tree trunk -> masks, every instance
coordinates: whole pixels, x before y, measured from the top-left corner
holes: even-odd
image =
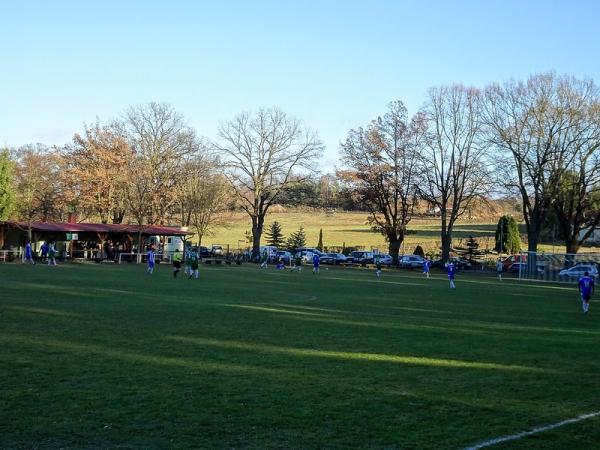
[[[260,243],[263,230],[264,223],[264,219],[265,219],[264,215],[252,216],[252,236],[253,240],[252,255],[254,258],[260,255]]]
[[[442,249],[442,260],[444,263],[449,261],[450,255],[451,246],[452,242],[451,231],[445,230],[446,231],[442,231],[441,235]]]
[[[392,258],[394,267],[398,265],[399,253],[401,245],[403,240],[403,236],[398,237],[396,234],[388,234],[388,243],[389,241],[388,249],[389,253]]]
[[[449,261],[450,255],[451,244],[452,242],[451,231],[448,226],[447,217],[447,210],[445,205],[441,208],[441,232],[442,254],[442,262],[445,263]]]
[[[528,252],[537,252],[537,248],[539,237],[539,232],[536,231],[538,230],[532,230],[527,232],[528,242]]]
[[[578,236],[566,236],[565,238],[566,252],[569,254],[576,254],[580,248],[580,244],[579,241]]]
[[[528,253],[527,264],[526,277],[530,279],[532,278],[536,278],[537,274],[537,247],[539,239],[539,232],[537,229],[533,229],[527,233],[528,239]]]

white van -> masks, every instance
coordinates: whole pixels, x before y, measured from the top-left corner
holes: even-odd
[[[149,236],[149,242],[156,247],[157,251],[158,252],[163,254],[163,257],[172,257],[173,253],[178,249],[180,252],[184,252],[184,243],[181,237],[177,236],[167,236],[161,245],[160,236]]]
[[[276,246],[260,246],[260,258],[261,256],[261,259],[265,252],[266,252],[269,259],[273,259],[276,255],[278,250]]]

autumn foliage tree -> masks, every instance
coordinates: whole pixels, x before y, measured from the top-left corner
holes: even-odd
[[[79,209],[87,216],[97,217],[102,223],[122,223],[127,210],[126,187],[131,171],[130,164],[133,159],[133,152],[126,139],[114,126],[103,126],[97,123],[90,127],[86,126],[83,134],[74,134],[73,143],[65,148],[66,175],[71,178],[71,185],[79,199]]]
[[[387,114],[370,123],[366,128],[360,128],[350,131],[346,140],[341,146],[342,160],[345,167],[337,173],[342,179],[350,185],[359,202],[365,205],[370,212],[369,221],[375,230],[381,232],[389,243],[389,252],[396,264],[400,247],[404,239],[408,224],[412,218],[416,203],[417,163],[417,153],[423,134],[423,125],[421,115],[409,120],[406,108],[401,101],[390,103]]]

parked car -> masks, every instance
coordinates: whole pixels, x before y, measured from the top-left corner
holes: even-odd
[[[373,252],[365,251],[352,251],[348,258],[352,263],[363,264],[372,264],[374,261],[374,256]]]
[[[399,260],[399,266],[403,268],[408,268],[412,269],[417,268],[422,268],[424,262],[424,258],[419,255],[403,255]]]
[[[470,270],[472,267],[470,263],[466,260],[460,258],[452,257],[449,261],[453,262],[457,270]],[[443,260],[439,258],[439,260],[434,261],[431,266],[431,267],[436,268],[444,268],[445,264]]]
[[[278,262],[280,257],[284,264],[290,264],[290,263],[292,259],[292,254],[288,251],[277,251],[275,255],[274,262]]]
[[[595,265],[587,264],[578,264],[568,269],[564,269],[559,272],[559,276],[567,277],[572,278],[579,278],[583,276],[585,272],[588,272],[590,276],[595,278],[598,277],[598,270]]]
[[[510,273],[526,273],[528,266],[529,265],[525,262],[517,262],[519,263],[514,263],[508,268],[507,272]],[[544,273],[544,266],[540,264],[537,265],[537,270],[536,270],[538,275],[543,275]]]
[[[374,255],[374,258],[375,262],[379,262],[383,265],[387,265],[388,266],[392,265],[393,261],[393,258],[388,254],[376,254],[378,255]]]
[[[512,264],[505,270],[509,273],[523,273],[527,268],[527,264],[522,262],[517,262]]]
[[[334,262],[334,256],[333,258],[330,254],[326,253],[319,252],[320,259],[320,263],[323,264],[333,264]]]
[[[212,245],[211,249],[210,251],[213,256],[223,256],[224,252],[222,246],[218,245]]]
[[[321,258],[323,258],[324,253],[323,253],[316,249],[310,248],[312,249],[298,249],[294,255],[294,257],[300,256],[302,260],[303,263],[308,264],[312,264],[314,254],[318,254]],[[321,263],[324,263],[322,259],[321,260]]]
[[[347,262],[347,258],[344,254],[340,253],[328,253],[327,255],[332,259],[326,264],[331,264],[338,265]]]
[[[200,246],[198,249],[198,251],[200,258],[207,258],[211,256],[211,253],[208,248],[204,246]]]
[[[507,258],[502,261],[504,267],[503,271],[508,271],[508,270],[512,264],[516,263],[526,263],[527,261],[527,255],[525,254],[522,255],[518,254],[514,254],[507,257]]]

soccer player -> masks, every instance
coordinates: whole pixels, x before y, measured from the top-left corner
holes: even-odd
[[[149,246],[148,248],[147,257],[147,268],[146,272],[148,275],[152,275],[155,265],[155,255],[153,246]]]
[[[25,251],[23,263],[28,262],[29,262],[35,266],[35,262],[33,258],[31,243],[30,241],[27,241],[25,249]]]
[[[173,267],[173,277],[176,278],[181,268],[182,256],[181,252],[179,252],[179,249],[176,249],[173,255],[172,261]]]
[[[319,273],[320,257],[316,252],[313,256],[313,274],[317,274]]]
[[[191,256],[193,252],[192,251],[191,246],[190,248],[189,246],[185,252],[185,274],[191,277],[192,272],[191,265]]]
[[[290,270],[296,270],[299,272],[301,272],[302,268],[302,260],[301,253],[299,252],[297,252],[295,256],[294,264],[294,268]]]
[[[197,253],[192,251],[190,251],[188,256],[190,265],[189,272],[189,279],[191,279],[193,275],[197,280],[199,277],[199,258]]]
[[[455,265],[450,260],[446,265],[447,272],[448,278],[450,282],[450,287],[451,289],[455,289],[454,279],[455,275]]]
[[[504,269],[504,266],[501,259],[498,259],[497,263],[496,264],[496,268],[499,280],[502,280],[502,273]]]
[[[376,274],[377,278],[380,278],[382,266],[380,257],[379,259],[378,257],[376,260]]]
[[[46,242],[44,242],[41,247],[41,256],[42,262],[47,260],[48,253],[49,249],[49,244]]]
[[[427,258],[426,258],[423,263],[423,273],[428,279],[430,276],[430,272],[431,262],[432,261]]]
[[[266,250],[263,253],[261,260],[261,264],[260,267],[263,268],[267,268],[268,258],[268,254]]]
[[[591,296],[594,290],[594,278],[590,277],[588,271],[584,272],[584,276],[580,278],[578,283],[579,289],[581,295],[583,312],[587,313],[589,309],[589,304]]]
[[[54,241],[49,245],[48,252],[48,266],[52,265],[55,266],[57,265],[55,257],[57,252]]]

